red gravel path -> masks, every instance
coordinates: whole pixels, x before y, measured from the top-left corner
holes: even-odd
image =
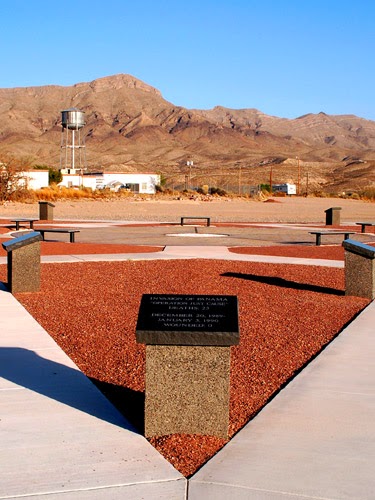
[[[231,294],[239,296],[240,345],[232,347],[230,422],[230,436],[234,435],[287,381],[331,340],[368,302],[364,299],[344,296],[344,271],[340,269],[305,266],[271,265],[239,262],[196,260],[180,261],[92,262],[68,264],[42,264],[42,290],[37,293],[17,294],[17,298],[87,375],[92,378],[133,423],[142,429],[145,349],[135,341],[135,327],[142,293]],[[186,435],[172,435],[153,439],[151,443],[179,470],[186,476],[190,475],[225,444],[224,440],[208,436]],[[6,282],[6,265],[1,265],[0,278]]]

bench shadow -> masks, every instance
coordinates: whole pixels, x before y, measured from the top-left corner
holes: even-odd
[[[90,379],[79,370],[64,365],[55,361],[44,358],[32,350],[16,347],[0,347],[0,376],[8,381],[88,414],[99,419],[137,433],[142,431],[142,419],[137,421],[140,415],[144,410],[144,394],[128,389]],[[127,412],[132,419],[126,417]]]
[[[302,241],[286,241],[280,242],[280,245],[284,245],[308,247],[315,246],[315,242],[311,241],[307,241],[306,240]]]
[[[285,288],[289,288],[299,290],[309,291],[340,296],[344,296],[346,292],[334,288],[326,287],[304,283],[300,283],[282,278],[276,277],[265,276],[261,276],[253,274],[237,273],[231,272],[227,272],[222,274],[222,276],[236,278],[240,279],[253,281],[274,286]]]

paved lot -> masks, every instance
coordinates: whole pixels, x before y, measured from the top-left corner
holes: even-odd
[[[123,222],[113,223],[75,222],[69,223],[55,220],[54,226],[76,228],[81,231],[76,236],[76,241],[84,243],[105,243],[135,245],[168,246],[225,246],[229,247],[242,246],[261,246],[284,245],[315,245],[315,236],[308,233],[318,226],[294,224],[263,224],[259,225],[249,224],[236,225],[232,224],[218,225],[213,225],[209,227],[204,227],[200,225],[188,225],[184,226],[168,224],[151,224],[151,223],[136,225]],[[354,239],[363,242],[370,242],[375,240],[375,235],[370,233],[363,234],[359,233],[354,235]],[[343,236],[340,235],[323,239],[322,244],[341,244]],[[47,240],[62,241],[68,241],[67,235],[51,234],[46,234]],[[359,231],[358,226],[353,226],[353,231]]]

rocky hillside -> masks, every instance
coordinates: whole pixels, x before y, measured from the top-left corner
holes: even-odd
[[[350,115],[331,116],[323,113],[310,114],[291,120],[266,115],[255,109],[232,110],[218,106],[211,110],[191,110],[176,106],[164,99],[158,90],[129,75],[117,75],[67,87],[58,86],[0,89],[0,154],[10,153],[18,157],[30,157],[35,164],[46,164],[58,167],[60,162],[61,110],[76,107],[85,112],[86,124],[82,132],[85,138],[87,167],[92,170],[99,169],[131,171],[162,171],[177,185],[189,176],[189,182],[197,184],[206,182],[220,184],[254,184],[268,181],[269,176],[273,175],[273,182],[297,182],[297,177],[311,189],[354,189],[375,183],[375,122]],[[186,161],[194,161],[193,172],[187,170]]]

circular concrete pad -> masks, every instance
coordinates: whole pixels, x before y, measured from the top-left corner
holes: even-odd
[[[230,235],[226,234],[209,234],[191,233],[169,233],[171,234],[167,234],[164,236],[175,237],[203,237],[207,238],[216,237],[227,237]]]

